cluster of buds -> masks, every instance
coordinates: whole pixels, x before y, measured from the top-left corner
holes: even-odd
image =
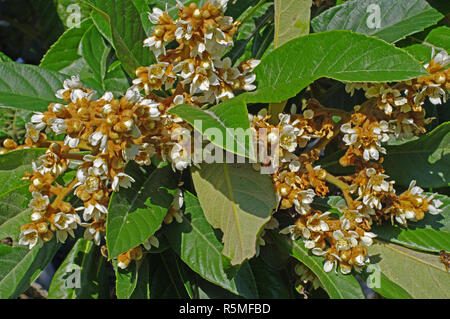
[[[186,7],[178,0],[179,18],[174,20],[163,10],[155,7],[149,15],[151,22],[157,25],[154,30],[152,35],[144,41],[144,45],[152,50],[158,62],[150,67],[141,67],[136,70],[137,79],[133,81],[134,85],[144,90],[147,95],[153,90],[170,90],[178,80],[177,92],[179,92],[176,103],[188,103],[196,105],[216,103],[234,97],[234,91],[249,91],[254,90],[255,75],[250,73],[260,62],[254,59],[244,62],[233,68],[231,58],[222,58],[223,53],[233,45],[233,36],[238,28],[231,17],[223,16],[228,1],[218,0],[206,2],[202,8],[193,3]],[[179,46],[170,50],[165,50],[165,43],[176,41]]]
[[[393,140],[402,140],[407,139],[425,132],[424,126],[429,123],[432,119],[426,119],[423,106],[427,98],[433,105],[438,105],[446,102],[446,97],[450,88],[450,69],[445,67],[450,63],[450,57],[446,51],[442,51],[436,54],[433,47],[432,57],[430,62],[424,66],[430,74],[408,81],[398,83],[392,86],[386,83],[350,83],[346,84],[346,91],[353,95],[356,89],[364,89],[366,98],[373,100],[378,110],[382,111],[385,116],[376,116],[379,118],[384,118],[389,124],[389,129],[395,134],[390,134]]]
[[[153,156],[171,163],[174,170],[183,170],[191,164],[182,136],[194,131],[189,124],[168,112],[174,106],[185,103],[200,107],[229,99],[241,91],[254,91],[255,75],[250,74],[260,61],[248,60],[234,68],[230,59],[221,57],[233,43],[232,38],[238,27],[231,17],[224,17],[227,0],[210,0],[200,7],[193,3],[186,7],[178,0],[178,19],[173,20],[166,11],[156,8],[149,14],[150,21],[156,25],[152,35],[143,42],[155,54],[156,62],[148,67],[139,67],[132,85],[119,100],[108,92],[96,100],[96,92],[83,87],[78,77],[66,80],[56,96],[67,104],[51,103],[46,112],[35,114],[28,125],[24,147],[45,146],[49,150],[33,166],[33,173],[26,175],[33,198],[30,204],[32,210],[31,223],[21,226],[20,244],[32,246],[50,240],[54,232],[61,243],[80,225],[86,228],[84,236],[99,245],[104,232],[111,192],[130,187],[135,180],[124,171],[127,161],[134,161],[140,165],[149,165]],[[254,166],[258,169],[280,163],[271,176],[280,208],[297,216],[295,223],[283,229],[281,233],[290,234],[293,239],[301,238],[313,254],[325,257],[324,270],[338,269],[346,275],[354,269],[358,271],[369,262],[367,250],[376,235],[370,231],[373,221],[391,220],[406,226],[407,220],[415,221],[423,218],[426,211],[436,215],[442,203],[431,196],[425,196],[422,189],[412,183],[408,189],[398,196],[382,166],[385,143],[390,139],[406,139],[425,132],[424,126],[429,122],[422,107],[427,96],[433,104],[442,103],[449,88],[448,69],[443,69],[450,59],[445,52],[437,54],[426,67],[431,75],[394,85],[365,83],[348,84],[346,88],[352,95],[355,89],[364,89],[369,100],[351,114],[341,110],[325,108],[312,99],[307,102],[301,114],[279,114],[277,125],[272,123],[266,109],[249,118],[258,145],[269,148],[276,147],[277,151]],[[342,166],[356,166],[355,175],[336,178],[314,163],[328,143],[339,136],[348,152],[339,160]],[[348,205],[340,208],[340,218],[334,218],[332,212],[313,209],[315,196],[326,196],[329,192],[329,183],[340,188]],[[182,193],[178,191],[163,223],[181,222]],[[142,259],[142,247],[138,246],[118,256],[118,267],[126,268],[132,260]],[[55,180],[69,169],[76,169],[76,177],[66,185],[59,185]],[[64,200],[71,192],[84,203],[76,209]],[[47,132],[66,135],[63,142],[51,142],[47,140]],[[160,246],[157,238],[153,235],[143,244],[146,249]],[[273,217],[264,229],[278,228],[278,221]],[[9,150],[20,146],[7,139],[4,146]],[[179,44],[173,49],[166,49],[166,44],[172,42]],[[264,240],[259,238],[258,245],[264,245]],[[333,116],[338,116],[341,120],[336,122]]]
[[[152,36],[144,41],[144,45],[153,51],[157,59],[153,65],[138,68],[132,85],[121,98],[116,98],[109,91],[96,100],[96,91],[84,88],[78,76],[74,76],[64,81],[63,88],[54,94],[64,102],[50,104],[47,111],[35,113],[26,125],[26,143],[21,146],[9,139],[3,143],[7,151],[20,148],[47,147],[47,151],[33,165],[33,171],[24,177],[30,181],[30,192],[34,195],[29,205],[33,211],[30,223],[22,226],[19,244],[33,246],[51,239],[56,232],[57,241],[64,242],[68,235],[74,236],[74,230],[79,226],[85,227],[84,237],[100,245],[104,233],[111,193],[131,186],[135,179],[125,173],[126,162],[133,161],[140,165],[150,165],[153,157],[169,162],[175,170],[182,170],[190,165],[191,154],[186,154],[183,136],[192,132],[192,127],[182,119],[168,113],[170,108],[183,103],[201,106],[233,97],[236,92],[253,90],[255,78],[251,73],[260,61],[249,60],[234,68],[229,58],[221,59],[223,52],[233,44],[232,37],[237,28],[231,17],[224,17],[227,0],[211,0],[200,8],[193,4],[186,7],[178,0],[179,18],[173,21],[166,12],[156,8],[149,15],[150,21],[156,25]],[[163,223],[181,222],[182,192],[178,191]],[[126,267],[131,260],[138,260],[143,253],[140,246],[121,254],[118,261],[119,267]],[[76,176],[66,185],[58,185],[57,178],[69,170],[76,170]],[[159,246],[157,237],[152,236],[143,244],[146,249]],[[72,193],[84,204],[74,208],[67,200]],[[50,132],[55,135],[64,134],[64,141],[50,141],[46,138]],[[165,44],[175,40],[180,44],[175,50],[165,50]],[[164,94],[154,93],[163,90]]]
[[[287,115],[281,115],[280,157],[290,164],[282,165],[272,177],[282,210],[295,206],[295,214],[299,215],[294,224],[282,229],[281,233],[291,235],[292,239],[302,238],[307,249],[311,249],[312,253],[325,258],[324,270],[328,272],[335,268],[346,274],[353,269],[360,271],[369,261],[366,248],[371,245],[376,235],[370,231],[374,221],[381,223],[387,219],[406,227],[408,221],[417,221],[423,219],[426,212],[437,214],[441,212],[439,208],[443,203],[433,195],[428,196],[413,181],[407,190],[398,195],[394,187],[395,181],[390,180],[382,165],[386,149],[383,145],[389,141],[401,141],[426,132],[424,126],[432,120],[426,119],[423,105],[427,96],[432,104],[442,104],[450,87],[449,72],[445,67],[450,61],[446,52],[441,52],[432,58],[431,62],[425,66],[430,75],[397,84],[393,86],[382,83],[353,83],[345,85],[348,93],[353,94],[355,89],[364,89],[368,101],[360,106],[356,106],[354,112],[348,115],[336,114],[343,118],[343,123],[339,125],[329,121],[328,135],[322,135],[319,143],[312,143],[308,137],[304,144],[299,140],[305,136],[315,138],[320,136],[310,136],[309,124],[301,121],[307,116],[300,116],[300,121],[283,121]],[[342,166],[354,166],[357,171],[353,175],[336,178],[313,164],[317,158],[315,150],[322,150],[329,140],[339,135],[347,151],[339,161]],[[323,196],[329,191],[325,183],[330,183],[340,188],[348,205],[339,207],[340,219],[333,218],[331,212],[322,212],[311,207],[315,196]],[[312,184],[309,179],[313,168],[317,172],[316,177],[321,183]],[[311,115],[312,122],[324,123],[316,117],[321,113],[317,109]],[[298,148],[302,146],[302,153],[297,157]],[[327,109],[330,114],[334,114],[333,109]],[[315,102],[309,104],[315,106]]]

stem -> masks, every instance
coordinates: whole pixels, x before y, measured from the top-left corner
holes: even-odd
[[[78,181],[77,177],[76,179],[75,177],[69,184],[67,187],[63,188],[57,196],[52,204],[52,206],[59,202],[59,201],[63,201],[66,196],[70,193],[75,185]]]
[[[342,181],[336,177],[332,175],[327,172],[326,177],[326,181],[338,187],[343,193],[345,199],[347,203],[348,208],[351,208],[353,205],[353,201],[349,193],[349,185]]]
[[[264,4],[268,0],[260,0],[251,10],[240,22],[238,19],[239,26],[241,25],[253,15],[260,6]]]

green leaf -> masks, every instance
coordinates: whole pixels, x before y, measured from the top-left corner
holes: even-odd
[[[256,91],[243,94],[238,97],[249,103],[268,102],[280,102],[293,96],[320,77],[327,77],[342,81],[359,82],[386,82],[406,80],[428,74],[424,68],[406,52],[381,40],[371,37],[346,31],[331,31],[323,33],[307,35],[290,41],[267,55],[255,71],[257,75],[258,87]]]
[[[178,105],[170,109],[169,113],[177,115],[192,125],[194,129],[203,134],[215,145],[230,152],[252,159],[255,158],[250,127],[246,105],[238,99],[232,99],[212,107],[207,110],[200,109],[195,106],[186,104]],[[248,135],[244,134],[246,131]],[[243,134],[239,134],[241,131]]]
[[[409,35],[419,32],[441,20],[444,16],[434,9],[424,0],[399,0],[395,1],[387,0],[360,0],[358,1],[350,1],[338,6],[336,6],[324,12],[312,20],[311,24],[315,32],[322,32],[332,30],[348,30],[360,33],[376,36],[388,42],[393,43],[398,41]]]
[[[260,1],[258,0],[242,0],[234,2],[234,3],[230,1],[228,4],[227,9],[224,15],[227,16],[231,16],[235,19],[236,19],[241,16],[244,12],[250,8],[252,8]]]
[[[167,237],[172,248],[188,266],[203,278],[229,291],[247,298],[257,298],[258,294],[252,272],[248,264],[242,265],[236,275],[230,278],[226,271],[229,267],[229,260],[224,257],[221,253],[223,246],[216,237],[212,228],[205,217],[203,211],[197,198],[189,192],[184,192],[185,210],[182,224],[172,223],[168,228],[167,233]]]
[[[80,238],[75,243],[60,266],[55,273],[49,288],[48,299],[100,299],[109,297],[109,288],[107,278],[106,259],[101,255],[99,247],[95,246],[93,242]]]
[[[35,111],[45,111],[50,103],[60,101],[55,96],[56,91],[62,88],[65,76],[59,73],[40,68],[32,65],[21,64],[12,62],[0,63],[0,106],[17,108]]]
[[[432,131],[413,141],[396,146],[391,146],[387,147],[387,155],[384,160],[383,165],[390,177],[395,180],[396,184],[408,186],[412,178],[415,179],[418,185],[425,187],[441,187],[449,185],[450,151],[450,121],[442,124]]]
[[[331,272],[327,273],[323,269],[324,258],[312,255],[309,250],[304,247],[304,243],[301,239],[294,241],[290,240],[286,237],[280,235],[274,232],[270,232],[273,239],[279,247],[304,264],[312,271],[313,271],[328,294],[333,299],[364,299],[364,295],[358,282],[352,275],[344,275],[339,272],[337,273]]]
[[[135,77],[135,70],[140,66],[146,66],[151,64],[154,60],[153,53],[142,45],[146,35],[142,26],[139,13],[131,0],[87,0],[93,7],[97,13],[92,15],[94,22],[101,33],[111,44],[114,48],[117,56],[128,75],[133,78]]]
[[[27,207],[31,198],[31,194],[28,189],[29,185],[29,181],[21,180],[25,172],[31,172],[31,162],[44,153],[45,149],[25,149],[23,150],[18,150],[7,153],[0,156],[0,239],[8,237],[12,238],[16,242],[19,240],[20,226],[28,222],[32,211]]]
[[[151,236],[160,226],[172,201],[177,184],[176,176],[169,166],[155,169],[149,176],[145,176],[139,167],[135,164],[131,162],[127,167],[126,173],[132,176],[137,181],[132,184],[130,188],[121,188],[119,192],[113,193],[110,202],[106,228],[106,239],[109,255],[112,259],[120,254],[141,244]]]
[[[121,269],[115,265],[116,282],[116,295],[118,299],[129,299],[133,293],[137,285],[138,281],[140,281],[139,274],[139,267],[137,262],[132,261],[126,269]]]
[[[79,54],[79,47],[81,39],[86,32],[93,24],[91,19],[89,18],[82,21],[79,25],[66,30],[61,36],[50,48],[44,56],[39,66],[49,70],[58,71],[61,73],[72,75],[77,74],[74,69],[78,68],[77,72],[80,72],[79,66],[84,58]]]
[[[253,272],[255,276],[255,280],[257,285],[260,298],[265,299],[286,299],[291,298],[290,289],[287,284],[285,279],[281,274],[279,270],[275,269],[268,265],[260,258],[255,258],[250,261],[251,267]]]
[[[119,61],[115,61],[109,68],[104,80],[105,90],[110,91],[117,96],[125,95],[125,93],[130,86],[130,85],[126,76]]]
[[[223,233],[222,241],[224,245],[223,254],[231,259],[231,265],[241,264],[246,259],[250,259],[255,255],[257,238],[265,223],[267,223],[276,204],[276,200],[272,183],[268,175],[263,175],[255,171],[250,164],[210,164],[202,165],[200,169],[192,169],[192,176],[195,188],[202,208],[209,223],[215,228],[220,228]]]
[[[29,287],[53,258],[60,246],[54,239],[49,242],[45,243],[42,248],[35,246],[31,251],[28,247],[22,246],[6,246],[0,243],[0,260],[2,261],[0,264],[0,299],[4,299],[8,298],[15,299]]]
[[[186,290],[185,284],[188,284],[189,278],[184,278],[180,276],[180,272],[176,269],[180,266],[183,266],[172,251],[169,250],[161,254],[150,254],[147,256],[149,265],[149,292],[150,298],[157,299],[167,299],[171,298],[186,299],[190,297]]]
[[[373,228],[373,232],[377,234],[379,238],[414,249],[437,253],[441,250],[450,251],[450,198],[444,195],[437,194],[434,198],[444,202],[440,209],[444,210],[438,215],[425,214],[425,218],[417,222],[408,222],[408,228],[399,227],[398,225],[393,226],[388,224]],[[428,197],[432,193],[427,193]]]
[[[96,79],[102,84],[106,73],[106,62],[110,49],[105,43],[102,36],[93,25],[86,31],[81,40],[81,49],[82,55],[94,73]]]
[[[447,51],[450,51],[450,28],[446,26],[442,26],[432,30],[427,36],[425,40],[425,42],[426,42],[435,46],[435,47],[443,49]]]
[[[291,40],[307,34],[309,33],[310,16],[311,12],[312,0],[275,0],[274,4],[275,8],[275,24],[274,47],[276,48]]]
[[[386,298],[395,299],[411,299],[413,298],[408,292],[386,277],[387,276],[374,266],[370,266],[365,268],[361,274],[362,279],[364,279],[367,285],[372,289],[381,295]],[[370,268],[371,274],[368,273],[368,268]]]
[[[371,263],[375,264],[388,279],[404,289],[410,295],[414,298],[443,298],[448,299],[450,296],[450,292],[448,288],[450,285],[450,277],[446,271],[444,264],[440,262],[439,256],[416,251],[393,244],[389,244],[377,241],[373,245],[368,248]]]
[[[0,52],[0,62],[13,62],[13,60],[7,56],[7,55],[2,52]]]
[[[153,29],[154,25],[151,22],[147,14],[151,11],[149,7],[149,0],[133,0],[133,2],[140,16],[142,26],[147,36],[151,36]]]

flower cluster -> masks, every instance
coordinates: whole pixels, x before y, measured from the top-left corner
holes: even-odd
[[[132,82],[147,94],[154,90],[171,89],[178,79],[176,103],[188,103],[197,105],[217,102],[234,97],[234,91],[249,91],[254,90],[255,75],[250,73],[259,63],[258,59],[246,61],[233,68],[231,58],[221,58],[225,51],[233,45],[233,36],[237,29],[232,17],[223,16],[228,1],[207,1],[202,8],[193,3],[186,7],[179,1],[177,5],[180,10],[178,19],[174,20],[163,10],[155,7],[149,15],[151,22],[157,25],[154,30],[152,35],[144,41],[144,46],[148,47],[153,51],[158,62],[148,67],[141,67],[136,70],[137,79]],[[176,40],[179,46],[170,50],[165,50],[165,44]]]
[[[6,140],[3,145],[8,151],[20,147],[47,147],[47,151],[33,165],[33,171],[24,177],[30,181],[32,220],[21,228],[20,243],[31,247],[51,239],[54,233],[58,241],[63,242],[79,226],[85,227],[84,237],[100,244],[105,227],[111,193],[131,186],[135,179],[125,173],[125,165],[131,160],[140,165],[150,165],[153,157],[171,163],[173,170],[182,170],[191,165],[190,145],[182,137],[193,132],[191,125],[168,111],[180,103],[202,107],[229,99],[242,92],[255,90],[255,75],[251,73],[260,62],[256,60],[245,61],[235,67],[230,59],[221,57],[233,44],[233,37],[239,25],[224,14],[228,0],[210,0],[200,7],[193,3],[186,7],[178,0],[178,19],[172,19],[166,11],[156,8],[148,16],[155,26],[152,35],[142,43],[152,51],[157,59],[154,64],[138,68],[132,85],[120,99],[109,92],[97,99],[95,91],[84,88],[79,78],[75,76],[65,81],[63,88],[55,93],[64,103],[51,103],[46,112],[34,114],[27,126],[25,146],[18,146],[13,140]],[[265,109],[249,117],[253,134],[259,147],[277,151],[263,158],[254,166],[257,171],[269,167],[275,168],[271,175],[280,210],[290,212],[296,222],[280,231],[296,239],[301,238],[312,253],[325,258],[324,271],[338,269],[346,275],[354,270],[360,271],[369,261],[367,250],[377,236],[370,231],[374,222],[381,223],[387,220],[407,226],[407,222],[421,220],[426,212],[437,214],[442,203],[433,196],[428,196],[413,181],[408,189],[399,195],[382,166],[386,142],[404,140],[425,132],[425,126],[431,119],[426,119],[423,105],[427,97],[434,104],[442,104],[450,87],[449,72],[445,67],[450,61],[446,51],[433,56],[427,67],[430,75],[392,85],[381,83],[353,83],[346,86],[347,93],[353,94],[355,89],[363,89],[368,100],[352,112],[323,107],[314,99],[307,100],[301,114],[278,114],[276,123]],[[337,138],[347,153],[339,159],[340,165],[356,167],[353,175],[336,177],[315,163],[328,144]],[[339,214],[316,209],[313,202],[319,197],[324,197],[337,187],[347,203],[338,207]],[[178,190],[163,223],[182,222],[183,194]],[[141,260],[143,253],[142,247],[138,246],[118,256],[117,267],[126,268],[132,260]],[[265,229],[279,228],[278,221],[273,217],[261,233],[257,243],[263,246]],[[73,180],[62,185],[59,177],[69,170],[77,171]],[[152,236],[142,245],[148,250],[159,245],[157,237]],[[48,141],[49,132],[64,135],[64,141]],[[68,200],[72,194],[84,204],[74,208]]]
[[[186,7],[178,0],[179,18],[175,21],[163,10],[156,8],[149,14],[150,21],[156,24],[152,36],[144,41],[144,46],[150,48],[158,60],[148,67],[139,67],[132,85],[121,98],[116,98],[109,92],[96,99],[97,92],[84,87],[78,75],[64,81],[63,88],[54,95],[63,102],[50,104],[47,111],[35,113],[26,127],[25,145],[20,146],[8,138],[4,143],[5,150],[11,150],[19,148],[48,147],[47,151],[33,165],[33,171],[24,177],[29,180],[33,198],[30,203],[32,211],[31,222],[21,227],[20,244],[33,246],[51,239],[55,233],[58,241],[65,242],[67,235],[74,236],[74,231],[79,225],[85,228],[84,237],[99,245],[104,233],[111,193],[131,186],[135,179],[125,173],[125,166],[131,160],[140,165],[150,165],[153,157],[169,162],[175,170],[182,170],[190,165],[191,154],[186,153],[187,146],[182,137],[193,130],[189,124],[167,111],[176,105],[186,103],[199,107],[231,98],[237,92],[254,90],[255,75],[250,73],[260,62],[256,60],[245,61],[235,68],[229,58],[221,58],[223,54],[233,43],[232,37],[236,30],[236,25],[231,17],[224,16],[227,0],[211,0],[202,7],[192,4]],[[163,223],[181,222],[182,193],[178,191]],[[124,268],[133,260],[139,260],[143,252],[139,246],[119,256],[118,266]],[[73,180],[62,185],[58,178],[70,169],[76,171]],[[153,235],[144,244],[144,248],[159,247],[159,242]],[[49,132],[53,135],[64,135],[64,141],[48,141]],[[71,193],[84,204],[74,207],[70,204]],[[164,45],[175,40],[179,45],[174,49],[166,50]],[[163,90],[164,94],[156,93]]]
[[[298,216],[294,224],[280,230],[284,234],[290,234],[293,239],[302,238],[307,249],[311,249],[313,254],[327,258],[323,269],[328,272],[338,266],[342,273],[347,274],[353,269],[360,271],[369,261],[366,248],[371,245],[376,234],[370,232],[373,222],[381,223],[387,219],[406,227],[408,221],[417,221],[423,219],[426,212],[437,214],[441,212],[442,202],[433,195],[425,195],[424,191],[412,181],[408,189],[400,194],[396,194],[395,184],[385,172],[382,165],[386,149],[384,145],[389,141],[402,141],[425,132],[424,126],[432,120],[425,118],[425,111],[422,107],[427,96],[432,104],[441,104],[445,99],[450,86],[448,69],[443,69],[450,61],[446,52],[442,52],[432,57],[431,61],[426,67],[430,75],[392,85],[381,83],[352,83],[345,86],[348,93],[353,94],[355,89],[363,89],[368,99],[363,105],[355,107],[353,113],[345,115],[332,109],[327,109],[330,114],[337,115],[343,119],[342,124],[327,123],[329,132],[317,143],[312,139],[320,136],[307,136],[306,144],[299,141],[305,131],[311,133],[309,124],[304,122],[306,116],[300,116],[300,120],[284,122],[285,115],[280,115],[280,156],[287,164],[281,167],[273,176],[274,185],[279,199],[281,209],[290,209],[293,205]],[[312,163],[317,159],[315,155],[336,136],[340,136],[346,152],[338,162],[343,166],[354,166],[356,171],[353,175],[336,178]],[[326,195],[328,191],[326,183],[335,185],[341,190],[347,205],[338,207],[340,219],[333,218],[330,211],[323,212],[312,208],[314,197]],[[309,101],[308,105],[317,107],[311,115],[312,121],[324,124],[317,116],[321,114],[316,102]],[[310,182],[312,170],[317,171],[315,185]],[[300,156],[296,155],[299,148],[303,148]]]

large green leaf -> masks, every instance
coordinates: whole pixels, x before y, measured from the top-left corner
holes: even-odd
[[[274,44],[275,48],[280,46],[289,41],[298,37],[309,33],[309,25],[311,12],[312,0],[274,0],[275,12],[275,27]]]
[[[56,91],[62,88],[65,76],[59,73],[41,68],[31,65],[22,64],[11,62],[0,63],[0,106],[17,108],[35,111],[45,111],[50,103],[59,101],[55,96]]]
[[[51,47],[47,52],[39,65],[44,68],[66,74],[72,75],[80,73],[80,65],[84,64],[83,58],[79,53],[79,47],[81,39],[86,32],[93,24],[91,19],[89,18],[84,20],[78,25],[67,30],[61,36]],[[74,69],[78,69],[76,73]]]
[[[55,239],[53,239],[41,248],[37,246],[30,250],[28,247],[22,246],[7,246],[0,243],[0,299],[4,299],[8,298],[15,299],[29,287],[53,258],[60,246]]]
[[[449,185],[450,167],[450,122],[442,124],[432,131],[413,141],[396,146],[391,146],[387,148],[387,155],[384,160],[383,165],[387,172],[396,183],[402,185],[409,185],[411,179],[416,179],[418,185],[424,187],[441,187]]]
[[[133,78],[135,77],[135,70],[140,66],[146,66],[152,63],[154,59],[152,52],[143,46],[143,41],[146,35],[141,23],[140,15],[132,1],[126,0],[86,0],[93,6],[96,11],[92,16],[94,22],[101,33],[111,44],[114,48],[117,56],[128,75]]]
[[[100,299],[109,297],[109,288],[107,278],[106,259],[101,255],[99,246],[95,246],[93,242],[80,238],[76,242],[54,275],[48,293],[48,298],[53,299]]]
[[[215,228],[220,228],[223,233],[222,241],[224,245],[223,254],[231,259],[231,265],[241,264],[245,259],[251,259],[255,254],[257,236],[266,222],[270,219],[272,211],[275,207],[276,201],[272,183],[268,175],[263,175],[255,171],[250,164],[223,164],[210,164],[202,165],[200,169],[192,169],[192,176],[195,188],[202,208],[209,223]]]
[[[382,226],[373,228],[373,231],[382,239],[411,248],[436,253],[441,250],[450,251],[450,198],[444,195],[437,194],[434,198],[443,202],[443,205],[439,208],[443,209],[442,213],[435,215],[426,214],[423,220],[416,222],[408,222],[408,228],[399,227],[398,225],[383,224]],[[431,195],[429,192],[427,195]]]
[[[364,299],[364,295],[356,278],[351,275],[344,275],[339,272],[338,273],[330,272],[325,272],[323,268],[324,258],[312,255],[309,250],[304,247],[304,243],[301,239],[294,241],[291,240],[274,232],[270,232],[270,234],[277,245],[288,253],[293,257],[300,261],[313,271],[330,297],[334,299]]]
[[[29,217],[32,211],[27,207],[32,195],[28,190],[29,182],[21,179],[26,171],[31,172],[31,162],[44,153],[45,149],[28,149],[26,150],[16,150],[0,156],[0,239],[8,237],[12,238],[16,242],[19,240],[20,226],[29,222]]]
[[[432,30],[427,36],[425,40],[425,42],[426,42],[435,46],[435,47],[443,49],[447,51],[450,51],[450,28],[446,26],[442,26]]]
[[[154,299],[171,299],[175,298],[182,299],[186,299],[191,297],[188,292],[188,288],[190,291],[190,284],[192,280],[192,274],[186,273],[186,267],[172,251],[169,250],[160,254],[150,254],[147,256],[148,262],[149,275],[148,284],[140,286],[140,282],[136,288],[136,294],[131,297],[134,298],[140,298],[148,295]]]
[[[167,237],[172,248],[189,267],[205,279],[238,295],[248,298],[257,298],[258,294],[252,272],[248,264],[246,263],[240,267],[239,271],[231,279],[225,271],[230,267],[229,262],[221,253],[223,246],[216,237],[212,228],[205,217],[203,211],[197,198],[189,192],[184,192],[185,210],[182,224],[174,223],[167,229]]]
[[[0,52],[0,62],[13,62],[13,60],[5,54],[2,52]]]
[[[177,181],[176,176],[169,166],[155,169],[149,176],[142,172],[140,167],[131,162],[127,167],[126,173],[132,176],[136,181],[132,184],[130,188],[121,188],[119,192],[113,193],[109,207],[106,230],[106,239],[109,256],[112,258],[143,243],[147,239],[154,234],[161,224],[173,199],[173,195],[177,186]]]
[[[264,262],[262,258],[258,257],[251,260],[250,262],[252,270],[254,274],[256,283],[258,288],[259,297],[263,299],[286,299],[291,298],[290,289],[287,284],[280,271],[270,266]]]
[[[122,269],[118,267],[116,261],[114,267],[115,267],[116,281],[116,295],[118,299],[129,299],[133,293],[137,285],[138,281],[145,281],[145,278],[139,278],[140,271],[139,270],[139,266],[142,262],[138,262],[132,261],[126,269]]]
[[[350,1],[338,6],[331,8],[312,20],[311,24],[315,32],[320,32],[332,30],[350,30],[356,32],[375,36],[392,43],[399,41],[407,36],[423,30],[428,27],[433,25],[443,18],[443,15],[433,8],[424,0],[361,0],[357,1]]]
[[[207,110],[200,109],[195,106],[186,104],[178,105],[170,109],[169,113],[177,115],[192,125],[194,129],[203,134],[215,145],[228,151],[249,158],[254,159],[255,157],[247,109],[245,103],[238,99],[234,99],[224,102],[217,106],[213,106]],[[248,131],[249,135],[240,134]]]
[[[330,31],[325,33],[307,35],[290,41],[267,55],[255,71],[257,75],[258,89],[254,92],[246,93],[238,97],[248,102],[279,102],[294,96],[312,82],[321,77],[333,78],[341,81],[360,82],[380,82],[401,81],[428,74],[421,64],[404,51],[379,39],[347,31]]]
[[[412,299],[412,296],[408,292],[398,285],[392,281],[383,273],[377,267],[372,265],[365,268],[360,275],[365,281],[368,286],[375,291],[381,295],[386,298],[393,299]],[[368,272],[370,268],[370,273]]]
[[[83,36],[81,40],[81,51],[82,55],[93,72],[97,81],[103,84],[106,72],[107,63],[107,59],[110,49],[105,43],[102,36],[98,31],[95,26],[92,25],[86,32]]]
[[[416,180],[418,185],[424,187],[444,187],[449,185],[450,149],[450,121],[442,124],[430,132],[412,141],[399,145],[390,145],[386,146],[387,152],[383,165],[391,179],[396,181],[398,185],[408,186],[412,179]],[[352,174],[352,167],[341,167],[338,160],[344,155],[345,151],[339,151],[330,155],[317,163],[332,174]]]
[[[450,277],[446,271],[444,264],[440,262],[439,256],[420,252],[393,244],[389,244],[377,241],[373,245],[369,247],[369,256],[372,263],[379,267],[380,271],[391,281],[401,287],[414,298],[450,298],[450,293],[448,287],[450,287]]]

